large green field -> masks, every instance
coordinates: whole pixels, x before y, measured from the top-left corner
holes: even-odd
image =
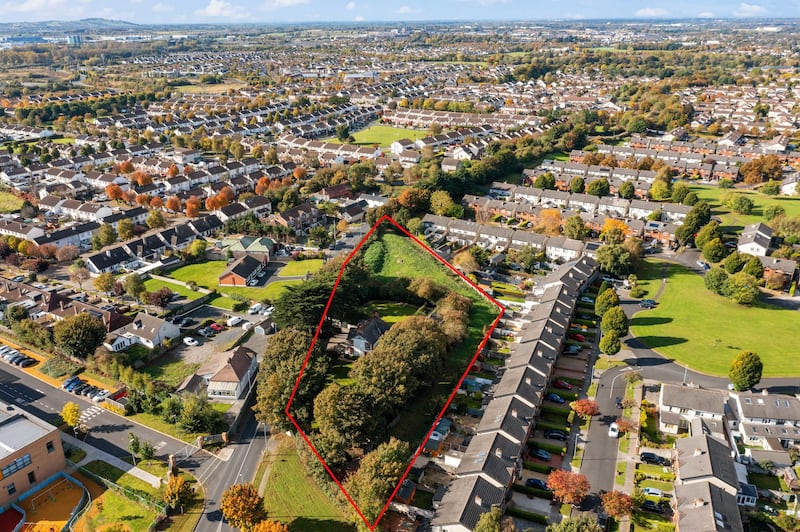
[[[721,205],[720,197],[726,191],[722,188],[711,186],[691,186],[691,190],[697,193],[699,198],[709,203],[714,214],[720,217],[725,230],[733,232],[739,231],[745,226],[753,223],[766,222],[764,216],[764,209],[770,205],[781,205],[786,211],[787,218],[800,215],[800,197],[770,196],[754,191],[735,191],[749,196],[755,203],[754,209],[750,215],[737,214],[732,212],[726,207]]]
[[[323,265],[323,259],[309,259],[307,260],[288,262],[280,271],[278,275],[282,277],[302,276],[308,273],[314,273],[320,269]]]
[[[186,282],[193,281],[199,286],[210,289],[215,289],[222,294],[230,296],[237,295],[256,301],[262,301],[266,300],[273,301],[291,285],[300,283],[303,281],[295,280],[277,281],[262,287],[240,287],[218,286],[218,279],[227,266],[227,261],[208,261],[200,263],[187,265],[171,271],[169,276],[175,279]],[[227,304],[230,300],[222,299],[215,305],[225,308],[229,308]]]
[[[289,439],[279,449],[272,465],[264,494],[264,502],[269,518],[286,523],[292,532],[350,532],[355,529],[345,521],[345,517],[332,501],[323,493],[315,481],[308,477],[292,443]]]
[[[189,289],[182,285],[151,278],[145,281],[145,287],[147,291],[153,292],[165,287],[166,287],[173,291],[190,300],[199,299],[203,294]]]
[[[701,276],[680,265],[664,263],[661,268],[656,261],[648,260],[649,265],[639,272],[640,278],[652,280],[650,297],[654,296],[659,283],[656,279],[665,274],[668,281],[655,309],[639,311],[632,320],[631,331],[644,343],[663,355],[700,372],[723,376],[727,374],[730,362],[740,351],[752,351],[759,354],[764,364],[763,377],[800,376],[800,357],[788,356],[797,342],[794,334],[798,321],[797,312],[759,303],[752,307],[744,307],[706,290]]]
[[[426,130],[415,129],[375,124],[369,127],[353,133],[356,144],[367,145],[372,145],[376,144],[382,147],[387,148],[395,141],[407,138],[413,140],[417,140],[429,136]],[[329,142],[339,142],[335,137],[324,139]]]
[[[21,208],[23,204],[24,200],[13,194],[8,192],[0,192],[0,212],[5,213],[9,213],[18,212]]]

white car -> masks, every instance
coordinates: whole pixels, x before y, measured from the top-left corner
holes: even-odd
[[[184,337],[183,342],[185,345],[190,346],[198,346],[199,342],[195,339],[192,337]]]
[[[256,303],[249,308],[248,313],[249,314],[254,315],[252,314],[257,314],[261,311],[263,307],[260,303]]]
[[[252,286],[256,286],[258,284],[258,280],[256,279],[250,280],[247,284],[252,287]]]
[[[609,437],[614,438],[618,438],[620,433],[618,424],[616,422],[612,422],[609,427],[608,433]]]
[[[649,487],[647,487],[642,489],[642,492],[647,496],[662,497],[663,493],[661,489]]]

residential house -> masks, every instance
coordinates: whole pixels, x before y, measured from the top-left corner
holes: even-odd
[[[226,205],[215,211],[216,215],[219,219],[223,223],[236,218],[242,217],[249,213],[249,211],[246,206],[241,203],[231,203]]]
[[[373,350],[378,341],[383,334],[389,330],[391,326],[376,315],[354,327],[351,327],[348,333],[348,350],[349,354],[360,357]]]
[[[130,270],[138,268],[141,263],[139,258],[135,255],[131,253],[123,246],[110,248],[92,255],[86,259],[86,263],[87,267],[92,274],[98,275],[102,273],[118,273],[124,270]]]
[[[169,321],[140,312],[136,316],[133,321],[111,332],[107,336],[104,346],[111,351],[116,352],[124,351],[134,344],[140,344],[149,349],[153,349],[164,344],[165,340],[176,338],[180,336],[180,330],[178,326]]]
[[[309,203],[305,203],[272,216],[274,222],[294,230],[297,235],[305,235],[308,230],[322,223],[324,216],[315,206]]]
[[[207,381],[206,393],[209,399],[220,399],[237,400],[242,398],[254,382],[258,367],[257,359],[254,352],[246,348],[239,346],[233,350],[224,363]]]
[[[673,434],[688,430],[691,420],[698,418],[717,421],[721,424],[726,415],[727,395],[721,392],[713,390],[708,390],[697,387],[678,385],[663,383],[659,396],[659,429],[663,432]]]
[[[472,532],[481,516],[497,506],[503,512],[506,499],[506,490],[487,480],[482,476],[468,476],[455,479],[448,487],[441,500],[431,523],[432,532]]]
[[[737,243],[737,248],[740,253],[745,253],[756,256],[766,256],[771,246],[771,242],[773,233],[770,227],[762,223],[758,223],[745,226]]]
[[[266,267],[266,262],[249,255],[245,255],[236,261],[224,272],[219,277],[218,282],[220,286],[246,286]]]
[[[793,396],[768,394],[765,389],[764,393],[740,392],[731,394],[731,405],[734,410],[738,423],[733,423],[733,427],[742,438],[745,445],[760,445],[766,449],[778,449],[800,443],[800,399]]]

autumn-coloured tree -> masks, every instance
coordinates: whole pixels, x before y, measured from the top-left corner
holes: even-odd
[[[216,197],[216,201],[218,205],[218,208],[221,208],[231,203],[232,202],[228,199],[229,195],[220,193],[215,196]]]
[[[266,176],[262,176],[258,181],[255,188],[256,195],[262,195],[268,190],[270,183],[270,179]]]
[[[187,164],[188,165],[184,166],[183,173],[184,176],[187,176],[195,171],[193,167],[192,166]]]
[[[143,194],[138,194],[136,197],[136,203],[139,205],[144,207],[149,205],[151,197],[147,194],[145,193],[141,193]]]
[[[399,204],[408,209],[413,213],[423,211],[427,209],[429,198],[429,194],[427,190],[412,188],[407,188],[399,195],[398,200]]]
[[[76,403],[72,402],[68,402],[64,404],[60,415],[63,421],[75,431],[80,419],[80,408]]]
[[[632,515],[635,505],[632,497],[626,493],[614,490],[601,494],[600,497],[603,504],[603,507],[608,515],[615,518],[619,518]]]
[[[143,171],[136,171],[130,176],[130,180],[140,186],[144,186],[152,184],[153,180],[151,176]]]
[[[620,431],[626,433],[630,432],[636,429],[636,424],[633,420],[626,418],[617,418],[616,422]]]
[[[180,475],[172,475],[165,487],[163,500],[168,507],[173,510],[181,507],[189,503],[194,496],[195,492],[193,487]]]
[[[57,248],[59,249],[56,252],[56,259],[60,262],[67,262],[75,260],[80,254],[79,250],[76,246],[72,245],[68,245]]]
[[[109,200],[114,200],[114,201],[122,199],[123,195],[123,191],[119,185],[115,184],[110,184],[105,187],[105,193]]]
[[[156,196],[150,200],[149,205],[152,209],[160,209],[162,208],[164,203],[162,199],[160,197]]]
[[[166,205],[167,209],[173,212],[177,212],[181,210],[181,200],[176,194],[167,198]]]
[[[294,169],[293,174],[293,175],[296,180],[302,180],[306,178],[307,172],[305,168],[300,166],[299,166]]]
[[[547,485],[549,489],[553,491],[554,498],[562,503],[575,504],[579,503],[588,493],[590,488],[589,483],[585,475],[580,474],[565,470],[557,469],[551,472],[547,478]]]
[[[468,249],[459,253],[453,257],[453,265],[460,269],[463,273],[468,274],[472,273],[481,268],[474,256]]]
[[[120,172],[124,173],[125,174],[129,174],[133,172],[134,171],[134,167],[131,161],[132,160],[126,160],[121,163],[119,168]]]
[[[257,524],[252,530],[252,532],[289,532],[288,526],[282,523],[275,521],[266,520]]]
[[[576,414],[585,419],[593,416],[599,414],[599,406],[596,400],[588,399],[580,399],[570,403],[570,406]]]
[[[205,206],[206,210],[210,211],[214,211],[220,207],[219,202],[219,196],[211,196],[205,200]],[[188,208],[188,201],[187,206]]]
[[[263,497],[259,496],[257,489],[251,483],[245,483],[241,484],[235,484],[226,489],[221,498],[220,503],[220,508],[225,518],[232,527],[246,530],[250,530],[258,523],[266,519],[266,512],[264,505]]]
[[[197,197],[193,196],[186,201],[185,208],[185,215],[190,218],[194,218],[198,216],[200,211],[201,205],[200,201]]]
[[[625,234],[628,228],[625,222],[621,220],[612,218],[606,218],[601,231],[601,238],[610,243],[620,244],[624,240]]]
[[[58,250],[58,247],[54,244],[50,243],[46,243],[39,246],[39,251],[42,257],[47,259],[51,259],[55,257]]]
[[[224,186],[218,194],[221,197],[226,199],[228,203],[232,202],[236,197],[235,192],[228,186]]]
[[[535,232],[548,235],[549,236],[556,236],[560,235],[562,222],[562,217],[560,211],[557,209],[543,209],[540,214],[534,229]]]
[[[167,172],[167,177],[171,178],[175,177],[179,175],[179,170],[176,164],[172,164],[169,168]]]
[[[133,203],[136,199],[137,195],[136,191],[131,188],[131,189],[126,190],[123,195],[123,200],[129,204]]]

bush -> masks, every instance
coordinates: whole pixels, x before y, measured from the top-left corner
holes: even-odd
[[[554,469],[550,466],[545,464],[541,464],[537,463],[524,461],[523,464],[523,468],[532,471],[548,474]]]
[[[550,491],[537,488],[530,487],[523,484],[516,483],[512,485],[512,489],[517,492],[523,493],[537,497],[546,499],[551,500],[553,499],[553,493]]]
[[[83,370],[84,367],[64,357],[59,356],[55,356],[50,358],[41,366],[40,371],[49,376],[56,378],[68,375],[73,375],[78,373]]]
[[[545,421],[537,421],[536,425],[536,429],[541,430],[559,430],[563,431],[568,434],[570,433],[570,427],[562,424],[552,423]]]
[[[629,293],[630,297],[640,299],[638,298],[642,298],[647,294],[647,290],[641,287],[636,287],[632,289],[631,289]]]
[[[505,511],[507,515],[527,520],[535,523],[544,524],[544,525],[548,524],[548,517],[543,515],[525,511],[517,508],[509,508]]]

